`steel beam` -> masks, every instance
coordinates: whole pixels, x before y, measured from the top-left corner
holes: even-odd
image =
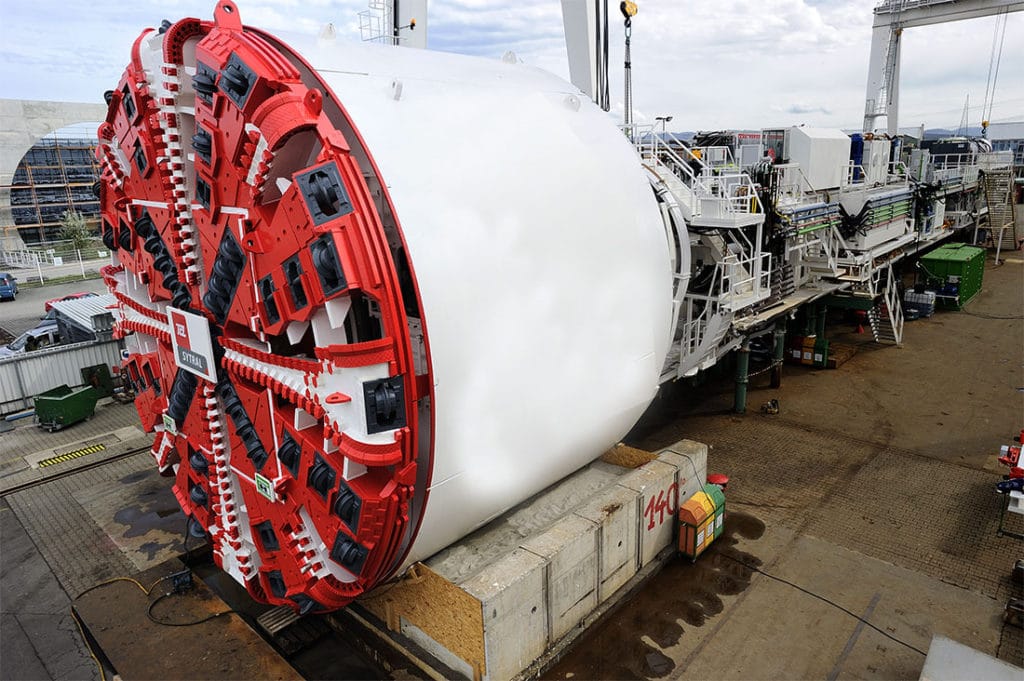
[[[898,134],[898,115],[901,39],[904,29],[996,15],[1024,10],[1024,0],[888,0],[874,9],[874,18],[865,104],[864,131],[871,132],[879,128],[878,119],[885,118],[887,131],[890,135]]]

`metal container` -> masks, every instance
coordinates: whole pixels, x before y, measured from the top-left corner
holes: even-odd
[[[51,432],[55,431],[89,418],[93,415],[98,398],[97,392],[90,386],[73,389],[65,384],[42,393],[34,397],[36,419],[39,426]]]
[[[710,497],[714,506],[714,516],[715,524],[713,532],[715,538],[720,537],[724,530],[725,507],[726,501],[724,491],[720,486],[710,483],[706,483],[703,487],[704,492]]]
[[[928,283],[938,287],[937,301],[940,306],[961,309],[981,291],[984,271],[985,253],[984,249],[964,244],[946,244],[921,257],[920,264],[927,278]]]

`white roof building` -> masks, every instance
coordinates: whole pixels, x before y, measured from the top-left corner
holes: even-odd
[[[988,139],[993,141],[1008,140],[1024,140],[1024,121],[1013,122],[991,123],[988,128]]]

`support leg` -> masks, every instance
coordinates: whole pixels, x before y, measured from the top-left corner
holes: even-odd
[[[741,414],[746,412],[746,408],[749,362],[749,344],[745,342],[737,351],[734,406],[734,411]]]
[[[774,332],[774,338],[773,367],[771,371],[771,388],[781,388],[782,366],[784,359],[785,352],[786,324],[784,320],[776,325]]]

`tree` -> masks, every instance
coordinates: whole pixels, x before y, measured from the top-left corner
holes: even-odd
[[[61,226],[60,235],[62,239],[72,242],[73,247],[77,250],[83,249],[89,245],[95,235],[82,214],[75,210],[67,210],[63,214],[60,220]]]

